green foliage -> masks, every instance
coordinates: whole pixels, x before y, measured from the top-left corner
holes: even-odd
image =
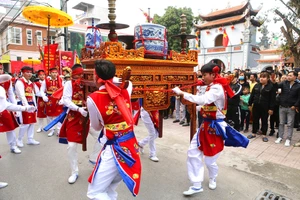
[[[162,16],[155,14],[153,18],[153,23],[162,25],[166,27],[168,32],[168,41],[169,49],[174,50],[178,52],[181,50],[181,40],[179,39],[172,38],[172,36],[180,34],[180,16],[185,13],[187,20],[187,29],[186,34],[190,34],[193,27],[193,23],[194,19],[192,11],[192,10],[193,9],[184,7],[185,8],[178,8],[170,6],[166,9],[165,10],[165,14]]]
[[[297,16],[295,17],[300,18],[300,0],[290,0],[288,3],[288,4],[292,9],[293,7],[293,9]]]

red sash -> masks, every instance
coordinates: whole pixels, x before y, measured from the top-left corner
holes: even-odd
[[[25,90],[25,96],[29,105],[34,105],[33,98],[33,83],[28,84],[23,78],[21,78],[17,80],[19,81],[19,80],[23,83]],[[31,113],[23,111],[22,114],[23,125],[24,124],[29,124],[36,123],[36,112]]]
[[[102,117],[105,125],[105,129],[106,135],[114,152],[114,157],[116,162],[117,167],[122,178],[125,183],[134,196],[138,194],[140,185],[141,175],[141,164],[140,160],[138,144],[133,131],[133,125],[129,126],[124,119],[115,102],[111,99],[106,90],[102,90],[94,92],[90,95]],[[124,98],[127,108],[131,111],[130,99],[127,90],[122,90],[121,93]],[[89,178],[90,184],[93,180],[98,168],[101,163],[101,153],[100,153],[95,167],[93,172]],[[123,156],[118,153],[117,149],[121,149],[126,156],[131,158],[134,162],[130,164],[127,163]]]
[[[57,78],[57,80],[53,80],[47,79],[45,80],[46,84],[46,90],[48,98],[48,102],[46,102],[45,111],[46,109],[46,115],[50,117],[55,117],[61,114],[63,110],[63,105],[59,105],[59,99],[53,98],[51,95],[57,90],[61,87],[62,87],[62,83],[60,78]]]
[[[4,111],[0,113],[0,132],[5,132],[12,131],[19,126],[18,125],[18,124],[12,112],[5,110]]]
[[[74,142],[82,144],[83,138],[82,140],[84,118],[81,114],[80,112],[70,110],[66,117],[60,130],[60,134],[59,135],[60,138],[67,138],[67,141],[72,142]],[[84,103],[84,94],[83,96],[84,91],[81,83],[80,80],[76,81],[72,79],[72,102],[76,105],[81,107]],[[89,127],[88,125],[87,132],[89,131]],[[89,121],[86,123],[89,124]]]
[[[204,120],[199,129],[198,138],[199,150],[203,151],[204,156],[213,156],[220,152],[224,149],[224,142],[222,136],[220,136],[216,135],[216,130],[210,127],[211,122],[207,121]],[[216,115],[218,110],[217,106],[213,103],[210,103],[212,104],[202,106],[200,113],[202,117],[212,119],[216,119]],[[224,110],[220,111],[226,116],[227,104],[226,92],[224,91],[225,100],[224,105]],[[206,91],[210,91],[210,86],[206,87]]]
[[[79,112],[70,110],[65,119],[60,130],[59,137],[62,138],[67,138],[67,141],[70,142],[75,142],[81,144],[82,144],[83,139],[82,138],[83,128],[83,124],[84,118]],[[89,131],[89,127],[88,125],[87,131]],[[87,123],[89,124],[89,120]]]

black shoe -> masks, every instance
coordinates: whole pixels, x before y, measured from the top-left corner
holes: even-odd
[[[165,116],[164,119],[168,119],[168,116]]]
[[[189,126],[190,124],[191,123],[186,123],[181,126]]]
[[[269,134],[269,136],[273,136],[275,132],[274,130],[271,130]]]
[[[179,125],[181,125],[185,123],[184,121],[180,121]]]
[[[181,121],[177,119],[172,122],[175,123],[180,122]]]
[[[300,128],[297,128],[296,131],[300,131]]]

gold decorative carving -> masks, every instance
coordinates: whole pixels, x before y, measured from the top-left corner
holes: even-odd
[[[188,76],[186,75],[165,75],[164,77],[163,75],[163,80],[166,81],[184,81],[188,80]]]
[[[123,48],[121,43],[119,42],[102,42],[99,48],[95,48],[93,55],[91,50],[87,50],[87,48],[82,48],[81,53],[81,58],[84,59],[98,58],[115,59],[143,59],[144,57],[144,47],[142,47],[136,50],[134,49],[127,50]]]
[[[144,97],[145,102],[148,106],[149,107],[160,107],[166,105],[168,102],[168,93],[164,91],[158,91],[160,90],[167,89],[168,86],[166,84],[165,86],[161,85],[156,85],[152,86],[147,86],[147,89],[159,89],[156,91],[146,91],[145,94],[145,99]]]
[[[177,52],[172,50],[172,60],[180,62],[198,62],[198,54],[197,50],[189,50],[187,54],[185,54],[177,53]]]
[[[134,82],[147,81],[153,81],[153,76],[151,75],[132,75],[130,79],[130,81]]]

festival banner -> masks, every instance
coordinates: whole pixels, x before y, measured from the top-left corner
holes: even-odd
[[[44,62],[44,67],[46,74],[49,74],[49,69],[56,67],[55,63],[56,57],[56,53],[58,46],[58,44],[50,44],[49,49],[49,57],[48,55],[48,46],[47,44],[44,48],[44,57],[43,64]],[[49,58],[49,61],[48,59]]]
[[[71,68],[72,67],[74,63],[73,52],[71,51],[60,51],[60,69],[64,68],[62,67],[67,67]]]

